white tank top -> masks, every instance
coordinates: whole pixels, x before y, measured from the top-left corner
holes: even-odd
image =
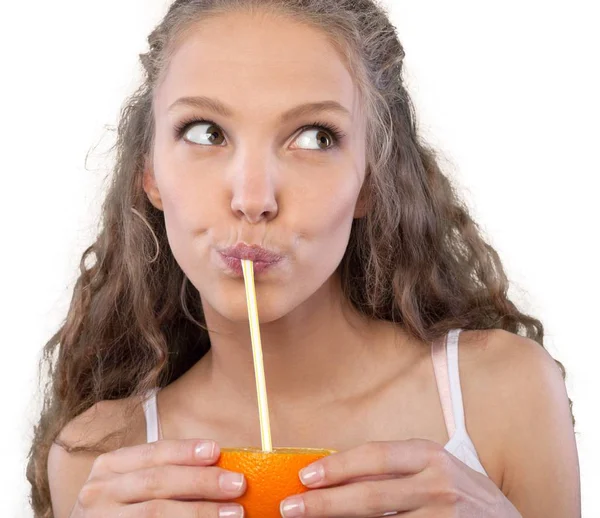
[[[453,329],[443,339],[436,341],[432,344],[431,350],[435,376],[449,439],[444,448],[468,466],[482,474],[488,476],[481,463],[475,447],[466,429],[462,396],[459,373],[458,354],[458,340],[461,329]],[[162,437],[158,415],[156,399],[158,388],[151,389],[143,402],[143,406],[146,419],[147,442],[153,442]]]

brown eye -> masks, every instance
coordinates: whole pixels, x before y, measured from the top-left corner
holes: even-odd
[[[203,145],[221,145],[224,141],[223,134],[219,127],[214,124],[208,123],[195,123],[189,126],[189,128],[184,135],[189,141]]]
[[[298,137],[297,142],[302,145],[312,146],[315,141],[318,148],[312,147],[310,148],[312,149],[326,150],[332,147],[333,141],[330,135],[326,131],[318,129],[307,129]],[[307,134],[311,134],[311,132],[313,136],[301,136]]]

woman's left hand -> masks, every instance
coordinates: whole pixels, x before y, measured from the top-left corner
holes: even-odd
[[[467,466],[435,442],[421,439],[411,439],[403,441],[371,442],[349,450],[332,454],[312,464],[300,472],[302,481],[310,490],[306,493],[288,498],[282,502],[281,511],[283,517],[369,517],[399,514],[403,516],[419,518],[522,518],[519,512],[490,479]]]

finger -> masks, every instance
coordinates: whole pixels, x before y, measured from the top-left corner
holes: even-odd
[[[420,509],[427,503],[427,493],[422,484],[414,482],[420,475],[414,475],[399,479],[392,479],[373,481],[366,481],[339,486],[312,490],[302,494],[284,500],[281,505],[281,514],[285,517],[289,516],[318,517],[326,516],[330,518],[346,517],[387,516]]]
[[[118,514],[118,518],[138,518],[142,516],[157,516],[184,518],[242,518],[244,514],[243,507],[237,504],[224,504],[205,502],[181,502],[170,500],[152,500],[126,506],[119,509]]]
[[[356,479],[381,478],[392,476],[412,475],[423,471],[437,455],[441,453],[443,447],[432,441],[420,439],[411,439],[404,441],[388,441],[370,442],[353,449],[329,455],[310,465],[300,471],[300,477],[305,486],[312,488],[331,486]]]
[[[107,477],[103,482],[104,495],[110,495],[110,500],[122,503],[135,503],[155,499],[202,500],[231,500],[243,494],[246,490],[247,484],[244,476],[240,473],[235,473],[213,466],[203,467],[167,465],[147,468],[133,472],[123,474],[117,477]]]
[[[116,473],[124,473],[160,465],[172,464],[179,465],[200,466],[214,464],[218,458],[220,451],[218,444],[210,440],[187,439],[185,440],[164,440],[133,446],[121,448],[101,455],[97,457],[92,467],[92,474],[96,476],[109,472]]]

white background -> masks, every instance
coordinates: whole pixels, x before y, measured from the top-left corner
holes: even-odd
[[[566,365],[568,392],[573,400],[582,476],[583,517],[600,517],[600,440],[597,324],[599,319],[598,182],[599,105],[598,54],[600,47],[594,1],[507,1],[499,2],[408,0],[387,0],[405,50],[409,87],[417,108],[421,130],[443,154],[445,171],[458,183],[474,215],[501,256],[512,284],[510,294],[522,310],[533,314],[545,324],[547,350]],[[3,335],[0,373],[1,425],[0,516],[31,517],[25,500],[29,490],[24,472],[32,425],[39,410],[35,384],[40,350],[64,318],[82,252],[91,242],[111,158],[106,152],[113,141],[119,106],[141,77],[137,54],[146,51],[146,36],[166,11],[165,0],[44,1],[0,3],[2,63],[0,86],[2,113],[0,132],[2,199],[0,206],[2,296],[0,300]]]

